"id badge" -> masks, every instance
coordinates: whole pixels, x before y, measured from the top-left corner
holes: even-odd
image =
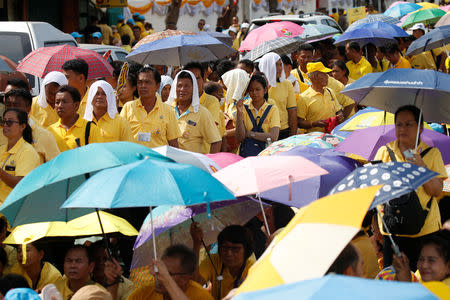
[[[151,133],[147,132],[138,132],[137,140],[141,142],[150,142],[151,138]]]

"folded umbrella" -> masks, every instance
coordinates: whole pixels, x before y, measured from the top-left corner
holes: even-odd
[[[450,25],[445,25],[447,26],[442,26],[432,30],[419,38],[412,42],[410,46],[409,46],[405,55],[414,55],[419,54],[423,52],[445,46],[446,44],[450,43]]]

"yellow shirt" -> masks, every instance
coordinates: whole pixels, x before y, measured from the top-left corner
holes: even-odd
[[[298,99],[297,106],[298,107],[297,114],[298,117],[310,122],[327,119],[335,116],[338,111],[342,109],[341,105],[337,101],[333,91],[327,88],[325,89],[323,94],[316,92],[311,86],[308,90],[301,94]],[[315,127],[305,130],[308,132],[319,131],[323,132],[325,128],[319,127]]]
[[[374,279],[379,272],[381,271],[379,267],[378,262],[377,256],[375,250],[369,237],[365,234],[352,240],[352,244],[358,249],[361,254],[364,263],[363,266],[364,273],[364,277],[370,279]]]
[[[31,116],[29,119],[29,123],[32,129],[33,142],[33,146],[39,155],[41,164],[51,160],[55,157],[60,154],[60,151],[53,135],[48,130],[37,125],[36,120],[35,122]]]
[[[331,76],[328,77],[328,81],[327,88],[328,88],[332,89],[336,98],[336,99],[342,107],[343,108],[349,105],[355,104],[354,100],[347,96],[341,93],[341,92],[345,87],[342,83]],[[349,78],[348,80],[348,84],[349,84],[354,81],[353,79]],[[354,114],[354,110],[349,116],[349,117]]]
[[[423,227],[418,234],[409,236],[407,237],[418,237],[438,231],[441,227],[441,217],[437,201],[435,197],[433,197],[429,211]],[[447,174],[445,168],[440,151],[436,148],[432,148],[423,158],[423,160],[429,169],[438,173],[439,173],[438,178],[447,178]],[[387,144],[388,147],[394,151],[397,162],[406,162],[398,146],[398,141],[394,141]],[[382,146],[378,151],[374,159],[375,160],[380,160],[384,162],[388,162],[391,161],[386,146]],[[427,203],[430,199],[430,197],[426,192],[422,185],[416,191],[421,204],[425,208]],[[423,142],[420,142],[417,149],[425,150],[430,147]],[[379,225],[381,233],[386,234],[383,230],[382,226]],[[381,220],[379,219],[379,224],[381,224]]]
[[[301,83],[305,83],[306,85],[310,85],[311,83],[308,75],[301,70],[300,67],[298,69],[300,72],[303,78],[303,80],[302,81],[297,71],[297,69],[293,69],[291,72],[291,74],[295,77],[296,77],[300,84]]]
[[[118,114],[114,115],[116,116],[112,120],[108,113],[106,113],[99,119],[101,120],[96,120],[94,115],[93,120],[96,124],[99,129],[103,142],[107,142],[124,141],[132,142],[134,141],[130,125],[127,120]]]
[[[280,118],[281,130],[289,128],[288,117],[288,109],[296,109],[297,107],[296,99],[294,89],[292,84],[289,80],[285,80],[277,83],[276,87],[270,87],[268,92],[269,98],[273,99],[277,105]]]
[[[218,254],[212,254],[211,259],[214,264],[216,268],[217,272],[222,273],[223,279],[221,282],[221,294],[218,298],[218,285],[217,276],[212,265],[210,260],[206,259],[201,262],[199,266],[199,271],[204,280],[212,283],[212,294],[215,299],[221,299],[227,295],[231,290],[235,288],[234,283],[237,278],[233,277],[230,273],[227,267],[224,267],[222,262]],[[254,260],[250,258],[246,260],[246,264],[239,281],[242,283],[247,276],[249,268],[254,264]]]
[[[383,58],[381,62],[377,59],[377,67],[375,68],[373,68],[373,72],[383,72],[390,68],[390,62],[385,58]]]
[[[101,29],[102,39],[102,43],[106,45],[109,45],[112,41],[113,32],[112,34],[112,28],[106,24],[98,24],[97,26]]]
[[[88,86],[84,95],[81,100],[79,108],[77,112],[82,118],[84,115],[87,101],[89,89],[89,87]]]
[[[134,283],[130,280],[122,276],[123,282],[121,282],[118,284],[117,295],[117,299],[115,300],[126,300],[134,290]]]
[[[167,104],[162,102],[160,96],[156,95],[157,99],[154,108],[148,114],[140,99],[127,102],[123,108],[120,115],[128,121],[131,127],[134,141],[138,143],[151,148],[161,146],[168,145],[168,141],[176,139],[181,136],[177,123],[175,113],[171,107]],[[147,138],[150,133],[150,139]]]
[[[273,105],[272,106],[266,118],[263,123],[262,128],[263,132],[269,133],[271,128],[276,127],[280,127],[280,118],[277,106],[265,100],[265,102],[257,112],[250,100],[248,106],[253,116],[257,122],[262,116],[269,105]],[[244,125],[246,130],[249,131],[253,129],[253,125],[249,116],[246,110],[244,108],[243,117]]]
[[[356,80],[369,73],[372,73],[372,65],[367,61],[365,57],[361,57],[360,61],[359,62],[355,64],[352,60],[349,60],[346,64],[346,65],[349,70],[349,77],[355,80]]]
[[[135,290],[128,298],[128,300],[163,300],[164,298],[163,294],[156,293],[154,284],[150,285],[143,286]],[[197,283],[191,280],[190,280],[184,293],[189,299],[194,300],[213,300],[212,296],[208,291],[204,289]]]
[[[410,57],[408,58],[409,62],[412,68],[419,69],[423,69],[436,70],[436,64],[434,59],[430,51],[426,51]]]
[[[74,293],[69,287],[69,278],[64,275],[57,281],[54,284],[56,288],[59,292],[61,295],[63,300],[69,300],[74,294]],[[102,288],[104,287],[100,285],[91,280],[90,280],[83,286],[90,285],[96,285]]]
[[[53,135],[61,152],[68,150],[77,148],[78,146],[75,139],[79,139],[81,147],[85,145],[85,136],[86,126],[88,121],[79,116],[78,120],[75,123],[70,129],[66,131],[66,130],[62,125],[60,120],[47,128]],[[89,144],[94,143],[98,143],[103,142],[98,128],[92,121],[90,131],[89,138],[88,140]]]
[[[119,27],[118,28],[119,34],[122,36],[126,34],[129,35],[130,39],[130,44],[135,40],[133,32],[131,28],[128,24],[124,24]]]
[[[400,57],[399,61],[395,64],[393,68],[411,68],[411,66],[408,60],[403,57]]]
[[[22,265],[18,263],[14,264],[9,273],[18,274],[24,277],[27,281],[29,285],[33,290],[37,289],[41,290],[45,285],[54,283],[61,279],[62,277],[61,273],[51,264],[47,262],[44,262],[39,279],[39,280],[35,286],[32,285],[32,281],[25,270]]]
[[[33,98],[32,107],[31,105],[30,115],[35,118],[42,127],[46,128],[59,120],[59,117],[54,109],[49,105],[45,108],[40,107],[38,103],[37,102],[38,96],[37,96]]]
[[[219,131],[221,137],[223,136],[222,129],[224,125],[220,123],[225,121],[221,117],[222,113],[220,109],[220,105],[219,102],[216,97],[215,97],[204,92],[203,92],[200,98],[199,99],[201,105],[208,109],[208,110],[211,114]],[[205,142],[202,147],[202,152],[205,153],[209,153],[210,151],[210,144],[209,144]]]
[[[181,135],[178,141],[180,149],[186,150],[194,152],[202,153],[202,146],[203,142],[211,144],[222,140],[218,129],[210,112],[200,104],[199,107],[198,112],[195,113],[192,105],[183,113],[180,116],[175,101],[173,105]]]
[[[4,249],[7,255],[7,264],[4,269],[3,271],[3,275],[9,274],[12,267],[13,266],[14,266],[17,261],[17,252],[16,248],[10,245],[4,245]]]
[[[8,151],[7,148],[7,144],[0,146],[0,164],[1,168],[11,175],[15,176],[24,177],[31,171],[35,168],[40,165],[40,159],[39,155],[33,147],[22,138]],[[7,185],[4,181],[0,181],[0,203],[3,203],[11,191],[13,189]]]

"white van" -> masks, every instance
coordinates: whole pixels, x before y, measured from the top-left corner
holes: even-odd
[[[18,22],[8,21],[6,22],[0,22],[0,54],[5,56],[17,63],[32,51],[42,47],[54,46],[64,44],[69,44],[77,47],[78,45],[74,38],[69,34],[64,33],[50,24],[45,22]],[[26,74],[32,88],[32,94],[35,95],[39,94],[40,79],[29,74]]]

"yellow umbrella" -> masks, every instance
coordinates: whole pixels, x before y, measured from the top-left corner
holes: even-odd
[[[258,290],[280,285],[323,276],[343,249],[351,240],[360,229],[364,217],[378,190],[382,186],[374,186],[368,188],[358,189],[329,196],[320,199],[301,209],[286,227],[275,238],[263,255],[250,269],[247,278],[238,289],[238,293]]]
[[[439,8],[439,5],[433,3],[427,2],[422,2],[418,3],[415,3],[421,6],[426,9],[433,8]]]
[[[450,299],[450,288],[445,284],[442,282],[432,281],[430,282],[422,282],[423,285],[435,295],[440,299]]]
[[[101,235],[102,231],[100,227],[99,220],[96,212],[94,212],[67,222],[44,222],[29,224],[18,226],[12,230],[11,234],[4,240],[4,244],[26,244],[40,239],[46,237],[77,237],[84,236]],[[134,236],[138,235],[138,231],[124,219],[108,213],[100,211],[100,216],[104,231],[104,233],[120,233],[129,236]]]

